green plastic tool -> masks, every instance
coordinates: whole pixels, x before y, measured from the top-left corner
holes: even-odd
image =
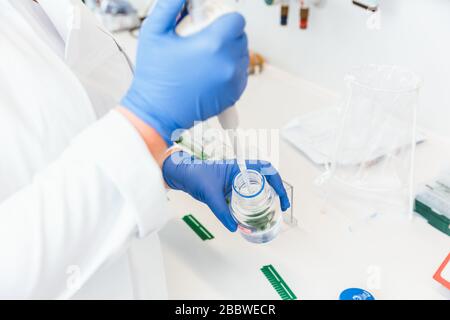
[[[187,215],[182,218],[186,223],[203,241],[210,240],[214,239],[214,236],[196,219],[192,214],[188,214],[190,215]]]
[[[288,286],[272,265],[266,265],[261,268],[261,270],[266,277],[277,292],[283,300],[296,300],[297,298],[295,294],[293,292]]]
[[[427,205],[416,199],[415,202],[415,211],[426,219],[428,223],[437,229],[450,236],[450,219],[445,216],[440,214]]]

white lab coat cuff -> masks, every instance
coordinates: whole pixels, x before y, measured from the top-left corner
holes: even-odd
[[[143,237],[161,228],[169,218],[167,207],[167,199],[160,168],[149,152],[142,138],[129,121],[117,111],[112,111],[77,137],[73,143],[82,148],[83,156],[89,157],[114,183],[135,215],[139,237]]]

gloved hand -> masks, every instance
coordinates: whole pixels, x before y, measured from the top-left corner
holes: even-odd
[[[237,223],[232,216],[225,197],[230,194],[232,190],[232,185],[234,178],[240,171],[236,161],[207,161],[193,160],[192,156],[187,153],[181,151],[174,153],[165,160],[162,169],[164,178],[168,186],[175,190],[181,190],[189,194],[196,199],[208,205],[209,207],[226,228],[233,232],[237,230]],[[266,177],[267,180],[274,189],[280,198],[281,211],[285,211],[291,206],[285,189],[279,174],[269,162],[263,161],[247,161],[247,165],[248,169],[256,170]]]
[[[247,70],[249,59],[247,37],[244,30],[246,21],[240,14],[232,13],[222,16],[206,28],[193,35],[186,37],[180,37],[175,32],[177,16],[186,0],[159,0],[151,14],[145,21],[140,32],[135,75],[132,85],[122,101],[122,105],[128,109],[157,131],[170,146],[171,136],[174,130],[191,128],[195,121],[202,121],[219,114],[227,108],[235,104],[242,94],[247,84]]]

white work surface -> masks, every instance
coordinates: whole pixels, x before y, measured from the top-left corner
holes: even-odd
[[[263,265],[272,264],[295,293],[299,299],[337,299],[341,291],[350,287],[360,287],[368,290],[378,299],[443,299],[447,297],[431,278],[450,250],[450,238],[434,228],[418,216],[411,220],[402,215],[381,215],[360,226],[353,232],[349,230],[348,220],[342,216],[323,212],[323,202],[315,190],[314,181],[321,171],[284,141],[280,141],[279,169],[284,179],[294,185],[295,215],[300,224],[282,233],[272,242],[261,245],[248,243],[238,234],[231,234],[224,228],[206,206],[179,192],[169,191],[170,207],[175,216],[160,233],[165,263],[169,297],[173,299],[279,299],[277,292],[273,289],[260,270]],[[273,67],[269,66],[263,74],[251,77],[246,92],[238,105],[242,128],[281,128],[293,117],[334,104],[339,100],[336,95]],[[435,176],[446,162],[450,165],[450,146],[441,138],[428,134],[429,141],[417,147],[416,160],[416,183],[420,184]],[[214,236],[214,240],[202,241],[181,218],[187,214],[193,214]],[[127,35],[121,34],[117,38],[133,56],[135,42]],[[426,107],[426,101],[422,101],[421,107]]]

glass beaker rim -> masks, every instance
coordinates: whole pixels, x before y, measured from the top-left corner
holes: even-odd
[[[360,87],[366,89],[373,91],[392,93],[405,93],[417,91],[419,90],[422,84],[422,78],[410,69],[401,66],[393,65],[384,65],[371,64],[367,65],[362,65],[351,68],[349,72],[345,76],[345,80],[349,83]],[[358,72],[369,69],[380,70],[384,69],[385,70],[391,69],[392,71],[396,71],[400,73],[408,74],[412,79],[410,85],[405,85],[404,87],[395,89],[389,88],[384,88],[380,86],[373,86],[361,80]]]
[[[253,173],[260,177],[261,179],[261,186],[259,190],[255,193],[250,195],[245,195],[240,192],[236,187],[236,181],[238,177],[242,177],[242,172],[239,172],[235,177],[233,180],[233,185],[232,183],[233,189],[240,197],[247,198],[247,199],[254,198],[261,194],[261,193],[264,189],[266,181],[265,177],[262,174],[255,170],[249,169],[248,168],[247,173]]]

